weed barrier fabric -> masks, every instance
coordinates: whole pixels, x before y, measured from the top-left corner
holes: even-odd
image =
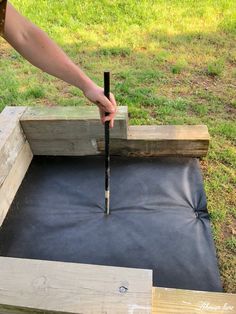
[[[0,255],[4,256],[70,262],[153,269],[153,286],[209,291],[222,291],[214,245],[212,238],[205,194],[198,160],[191,158],[133,158],[111,157],[111,216],[105,216],[103,212],[104,208],[104,157],[35,157],[17,194],[0,232]]]

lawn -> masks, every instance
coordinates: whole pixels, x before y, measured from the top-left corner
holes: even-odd
[[[129,0],[93,0],[83,1],[69,0],[65,1],[47,0],[12,0],[11,2],[25,15],[46,31],[97,83],[102,84],[103,71],[108,68],[112,73],[112,89],[119,105],[129,105],[130,124],[207,124],[212,138],[208,156],[201,161],[208,200],[208,204],[216,246],[221,276],[225,291],[236,293],[236,149],[235,145],[236,131],[236,0],[230,0],[180,0],[167,1],[163,0],[143,0],[139,1]],[[88,103],[79,90],[45,74],[30,65],[0,38],[0,111],[7,105],[80,105]]]

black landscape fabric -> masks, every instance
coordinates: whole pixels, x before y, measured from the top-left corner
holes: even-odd
[[[0,255],[13,257],[48,260],[153,269],[153,286],[210,291],[222,291],[214,245],[212,238],[205,194],[198,160],[191,158],[130,158],[112,157],[111,166],[111,216],[104,216],[104,157],[35,157],[17,194],[0,232]]]

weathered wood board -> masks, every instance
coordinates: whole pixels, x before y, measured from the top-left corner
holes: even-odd
[[[20,126],[19,120],[21,116],[25,111],[26,107],[5,107],[5,109],[1,112],[0,117],[0,186],[1,186],[8,174],[14,162],[26,139]]]
[[[0,257],[0,314],[11,313],[11,314],[22,313],[72,313],[77,314],[81,313],[98,314],[135,313],[150,314],[152,306],[152,271],[139,269],[68,263],[33,260]]]
[[[1,226],[4,220],[18,189],[19,188],[24,177],[30,164],[33,157],[33,155],[29,145],[27,141],[26,141],[23,146],[16,159],[8,175],[4,181],[0,188],[0,226]]]
[[[13,200],[18,189],[24,177],[33,156],[29,145],[24,135],[20,125],[19,120],[21,116],[24,112],[26,108],[24,107],[6,107],[0,115],[0,226],[1,226]]]
[[[128,139],[131,140],[143,140],[147,141],[162,140],[184,140],[189,141],[200,140],[205,141],[203,140],[209,141],[209,136],[208,129],[206,125],[141,125],[137,126],[129,126]]]
[[[117,139],[112,140],[110,144],[110,152],[115,155],[136,156],[188,156],[199,157],[206,156],[207,154],[210,139],[207,127],[204,125],[179,125],[175,126],[169,125],[163,125],[159,126],[130,126],[128,130],[128,135],[127,140]],[[98,151],[103,152],[104,150],[104,141],[97,141]]]
[[[27,138],[30,142],[34,140],[42,140],[55,141],[53,140],[89,139],[104,138],[104,128],[100,121],[99,109],[95,106],[67,107],[37,107],[29,107],[25,112],[21,118],[21,124],[25,133]],[[111,138],[127,138],[128,111],[126,106],[120,106],[117,111],[115,127],[111,130],[110,134]]]
[[[103,154],[104,150],[104,129],[100,122],[97,109],[96,107],[55,107],[47,108],[35,107],[27,110],[21,118],[21,123],[32,150],[35,155],[54,155],[77,156]],[[127,107],[118,107],[118,113],[116,117],[115,126],[111,133],[111,140],[110,142],[111,154],[133,156],[190,156],[201,157],[207,154],[209,143],[209,135],[207,127],[203,125],[189,126],[132,126],[128,127],[128,111]]]
[[[196,313],[207,314],[211,313],[218,314],[236,314],[236,295],[234,294],[221,293],[209,292],[175,289],[163,288],[153,288],[153,301],[152,314],[192,314]]]
[[[35,140],[29,139],[30,144],[32,151],[35,155],[69,156],[79,156],[96,155],[100,154],[97,143],[96,139],[59,139],[55,138],[54,140],[43,139],[39,140]]]

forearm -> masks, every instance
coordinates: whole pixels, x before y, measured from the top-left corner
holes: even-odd
[[[80,88],[81,90],[85,91],[89,84],[94,84],[83,72],[79,67],[75,65],[63,51],[41,30],[23,17],[9,4],[10,8],[7,14],[15,15],[14,20],[18,22],[20,26],[18,29],[15,25],[13,30],[12,25],[7,23],[8,18],[6,18],[5,34],[4,37],[22,56],[35,66],[46,72],[63,80],[70,84]]]
[[[113,94],[110,92],[110,99],[105,97],[103,88],[98,86],[77,66],[70,59],[45,33],[17,12],[9,2],[8,2],[6,14],[4,38],[26,59],[35,66],[48,73],[63,80],[64,81],[81,89],[86,97],[92,102],[99,106],[102,122],[110,121],[110,126],[113,127],[116,110],[116,102]],[[105,115],[108,111],[109,115]]]

